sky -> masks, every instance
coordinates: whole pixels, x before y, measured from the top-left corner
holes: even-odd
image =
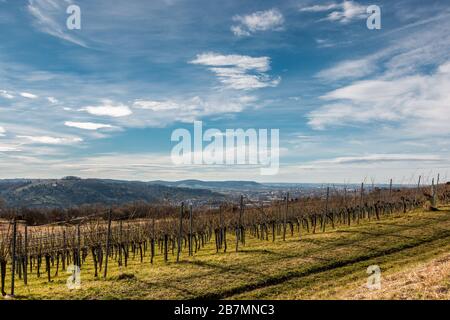
[[[448,1],[327,1],[289,0],[283,1],[145,0],[0,0],[0,178],[55,178],[72,175],[88,178],[106,178],[136,180],[171,180],[192,179],[215,180],[251,180],[263,182],[377,182],[414,183],[420,174],[427,183],[439,173],[442,181],[446,179],[450,166],[450,7]],[[194,120],[202,121],[204,128],[231,129],[278,129],[280,161],[277,175],[261,175],[258,165],[175,165],[171,159],[171,133],[178,128],[192,129]],[[381,9],[381,29],[369,30],[366,25],[368,5],[378,5]],[[66,25],[69,5],[78,5],[81,11],[81,29],[69,30]]]

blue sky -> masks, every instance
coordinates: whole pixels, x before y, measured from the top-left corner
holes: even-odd
[[[366,181],[385,182],[392,177],[396,183],[415,181],[420,174],[429,178],[439,172],[445,179],[450,165],[450,58],[450,7],[446,1],[297,1],[226,1],[164,0],[144,1],[0,0],[0,178],[32,177],[54,178],[66,175],[140,180],[196,178],[210,180],[240,179],[277,182],[351,182]],[[276,176],[261,176],[258,168],[249,166],[173,165],[170,159],[172,130],[179,128],[191,129],[193,120],[202,120],[206,128],[280,129],[280,170]],[[382,30],[368,30],[366,8],[373,4],[381,7]],[[68,30],[66,9],[71,3],[81,7],[81,30]]]

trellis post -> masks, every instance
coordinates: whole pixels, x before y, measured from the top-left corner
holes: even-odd
[[[177,262],[179,262],[180,255],[181,251],[181,246],[182,242],[181,240],[183,228],[182,220],[183,218],[184,204],[182,201],[180,211],[179,231],[178,240],[177,258]]]
[[[27,279],[28,253],[28,227],[26,221],[25,222],[24,241],[24,280],[24,284],[27,285]]]
[[[104,277],[106,280],[108,265],[108,260],[110,252],[111,231],[111,221],[112,211],[113,210],[109,209],[108,214],[108,221],[107,234],[106,249],[106,253],[104,271]]]
[[[329,195],[329,186],[327,186],[326,200],[325,209],[322,220],[322,232],[325,232],[327,215],[328,211]]]
[[[393,181],[391,177],[389,187],[389,201],[392,201],[392,185]]]
[[[287,220],[288,208],[289,196],[289,192],[287,192],[285,202],[285,210],[283,220],[283,241],[285,241],[286,235],[286,228]]]
[[[193,252],[192,244],[193,232],[193,209],[192,202],[189,207],[189,255],[192,256]]]
[[[17,224],[16,217],[14,217],[13,222],[13,230],[12,249],[11,255],[12,257],[12,265],[11,269],[12,273],[11,284],[11,296],[14,296],[15,278],[16,257],[16,248],[17,228]]]
[[[77,258],[77,263],[79,268],[81,269],[81,239],[80,222],[77,226],[77,242],[78,240],[77,247],[78,245],[77,251],[78,249]]]

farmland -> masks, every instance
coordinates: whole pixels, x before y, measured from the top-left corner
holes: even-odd
[[[215,209],[195,209],[182,207],[145,207],[146,217],[139,216],[137,207],[131,216],[113,209],[85,218],[77,224],[59,223],[25,227],[17,219],[14,249],[10,249],[11,226],[2,233],[2,259],[3,287],[6,295],[10,273],[15,275],[15,298],[20,299],[212,299],[242,299],[255,298],[306,299],[351,297],[351,292],[359,292],[358,297],[365,297],[363,286],[367,278],[366,270],[369,265],[379,265],[385,277],[405,272],[410,268],[420,268],[422,263],[441,263],[433,260],[448,252],[450,244],[450,215],[447,186],[443,185],[433,189],[431,199],[425,189],[385,190],[373,190],[352,195],[327,192],[326,198],[306,199],[287,199],[264,208],[253,204],[228,204]],[[70,273],[66,271],[72,263],[81,267],[81,288],[69,290],[66,283]],[[445,282],[440,281],[439,293],[444,296],[448,291]],[[9,262],[13,252],[16,263],[13,271]],[[431,206],[428,197],[432,203],[439,200],[440,208]]]
[[[193,257],[183,257],[180,263],[171,262],[165,263],[161,257],[156,258],[153,265],[148,262],[140,263],[139,259],[131,259],[126,269],[112,264],[107,280],[92,277],[94,265],[88,260],[82,267],[82,284],[80,290],[69,290],[66,285],[68,274],[62,273],[48,284],[46,277],[31,277],[27,286],[20,282],[16,285],[17,299],[183,299],[202,298],[253,299],[344,299],[380,297],[365,287],[367,277],[366,270],[369,265],[376,264],[381,267],[383,278],[406,282],[412,271],[426,267],[428,263],[447,257],[450,250],[450,207],[443,207],[437,212],[426,212],[420,209],[404,214],[399,214],[377,221],[367,221],[359,225],[339,227],[322,233],[306,235],[302,238],[288,236],[286,241],[265,242],[249,237],[245,246],[240,251],[216,254],[214,245],[210,243]],[[383,292],[382,298],[449,298],[448,266],[447,262],[447,276],[434,287],[426,286],[420,290],[409,290],[407,296],[399,296],[392,292]],[[413,284],[419,287],[426,277]]]

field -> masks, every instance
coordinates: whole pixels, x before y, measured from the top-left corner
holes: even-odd
[[[379,220],[364,220],[351,226],[339,225],[333,229],[329,228],[324,232],[303,234],[300,239],[298,233],[288,234],[284,242],[278,235],[276,242],[260,240],[248,235],[244,246],[236,253],[233,249],[234,242],[232,235],[228,236],[229,248],[227,253],[217,252],[213,240],[192,257],[182,256],[178,264],[171,254],[167,263],[160,254],[156,256],[152,266],[147,253],[142,264],[137,253],[135,259],[131,256],[127,267],[118,268],[117,263],[110,263],[107,279],[93,277],[93,264],[89,256],[81,269],[81,288],[69,290],[65,284],[69,275],[62,271],[48,283],[45,274],[38,279],[35,274],[29,275],[27,287],[17,278],[15,299],[375,299],[450,299],[450,206],[445,206],[436,211],[426,211],[421,209],[384,216]],[[378,265],[381,269],[381,290],[370,290],[365,287],[368,275],[365,270],[371,265]]]

